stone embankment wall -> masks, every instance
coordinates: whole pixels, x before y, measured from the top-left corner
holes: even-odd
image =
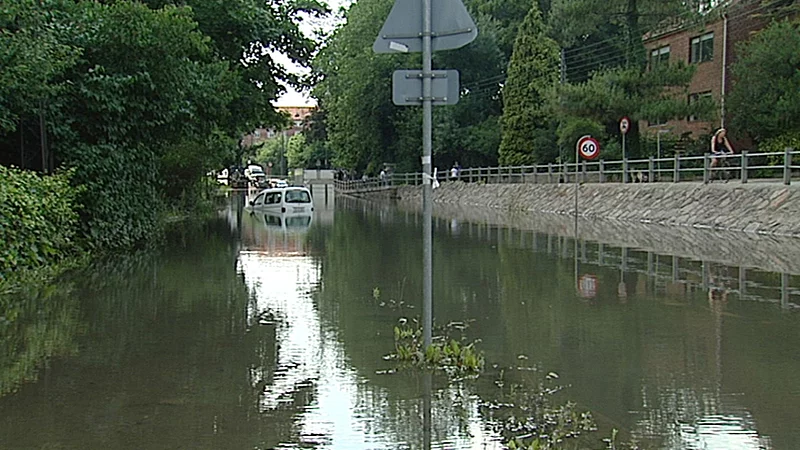
[[[800,237],[800,186],[762,183],[745,184],[735,183],[653,183],[649,184],[585,184],[579,187],[578,208],[580,217],[621,222],[655,224],[795,237]],[[477,208],[548,213],[573,216],[575,208],[575,186],[565,184],[487,184],[448,182],[433,191],[433,201],[438,204],[455,204]],[[422,194],[420,187],[399,187],[396,194],[401,202],[420,202]]]

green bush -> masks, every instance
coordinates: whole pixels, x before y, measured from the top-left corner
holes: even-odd
[[[80,195],[82,233],[88,239],[86,245],[93,250],[129,249],[150,241],[160,230],[160,221],[164,207],[159,191],[160,181],[157,168],[155,152],[143,146],[127,146],[120,144],[87,145],[77,144],[63,153],[67,165],[74,168],[74,183],[86,187]]]
[[[776,137],[767,139],[760,143],[758,149],[760,152],[771,153],[784,152],[787,147],[792,148],[795,150],[800,150],[800,131],[790,131],[782,134]]]
[[[76,210],[76,197],[80,190],[70,185],[71,171],[49,176],[42,176],[33,172],[0,166],[0,244],[0,279],[4,279],[11,270],[27,269],[55,263],[76,252],[75,239],[78,227],[78,214]]]

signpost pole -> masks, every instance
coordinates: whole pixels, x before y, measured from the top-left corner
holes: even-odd
[[[628,117],[624,117],[620,120],[619,127],[620,131],[622,135],[622,156],[623,162],[622,175],[622,179],[623,183],[628,183],[628,166],[626,154],[626,135],[629,130],[630,126],[630,120]]]
[[[576,147],[575,168],[575,178],[574,182],[575,188],[574,194],[575,212],[575,227],[577,231],[578,215],[578,200],[579,178],[579,170],[580,152],[580,148],[583,138],[581,139]]]
[[[581,143],[583,139],[582,138],[576,146],[575,169],[575,175],[574,204],[575,208],[574,235],[574,277],[576,290],[580,291],[579,280],[578,276],[579,270],[579,264],[577,255],[578,247],[578,205],[579,183],[579,172],[580,150]]]
[[[628,183],[627,165],[626,152],[626,133],[622,133],[622,148],[623,170],[623,183]]]
[[[423,211],[423,335],[425,347],[430,346],[432,341],[432,296],[433,290],[432,267],[432,191],[434,187],[432,157],[432,107],[436,104],[457,104],[459,97],[459,80],[457,70],[432,72],[432,51],[459,48],[471,42],[477,37],[478,29],[461,0],[437,0],[434,7],[433,0],[396,0],[373,46],[373,51],[377,53],[397,53],[422,52],[422,72],[408,70],[396,71],[393,75],[393,102],[397,105],[421,105],[423,109],[423,153],[422,157]],[[437,82],[432,82],[436,74]]]
[[[423,98],[423,152],[422,163],[424,176],[423,193],[423,269],[424,275],[423,298],[423,331],[424,347],[429,347],[432,342],[432,192],[432,91],[431,87],[432,79],[432,34],[431,19],[432,9],[431,0],[422,0],[423,4],[422,56]]]

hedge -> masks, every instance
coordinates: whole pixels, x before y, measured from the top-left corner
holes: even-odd
[[[80,190],[70,185],[71,171],[48,176],[44,176],[34,172],[0,166],[0,280],[6,278],[11,271],[29,269],[57,263],[65,258],[78,252],[75,241],[78,230],[79,217],[77,211],[76,198]]]

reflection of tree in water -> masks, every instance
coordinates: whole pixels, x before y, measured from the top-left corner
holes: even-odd
[[[251,368],[274,365],[274,334],[268,326],[248,327],[245,316],[248,295],[241,278],[231,268],[238,252],[226,235],[230,227],[223,218],[208,225],[189,227],[169,236],[169,244],[161,253],[97,263],[82,276],[73,293],[34,299],[26,316],[39,319],[4,336],[3,346],[32,335],[42,339],[26,355],[57,356],[62,349],[74,351],[76,330],[83,329],[87,335],[75,356],[47,367],[47,383],[35,383],[17,394],[0,399],[0,434],[9,448],[56,448],[67,442],[76,448],[272,448],[283,442],[297,442],[299,433],[294,417],[311,401],[303,398],[292,407],[258,414],[259,395],[253,384]],[[79,329],[76,317],[84,317],[87,324]],[[37,418],[33,422],[19,417]],[[0,335],[10,328],[0,328]],[[39,429],[47,423],[45,433]]]
[[[65,280],[51,285],[41,286],[30,286],[19,292],[0,296],[0,397],[14,392],[25,383],[38,381],[40,370],[53,359],[73,355],[77,350],[77,341],[82,329],[77,299],[72,293],[72,284]]]

